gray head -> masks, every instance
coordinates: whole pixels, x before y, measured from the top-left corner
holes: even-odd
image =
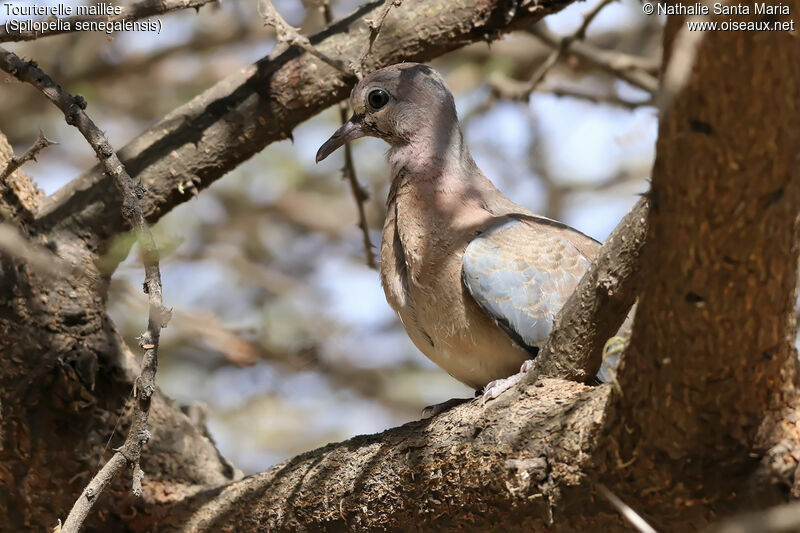
[[[321,146],[315,158],[318,163],[347,142],[365,136],[371,136],[383,139],[393,147],[412,143],[417,139],[440,144],[449,142],[456,131],[460,137],[454,101],[440,74],[426,65],[415,63],[404,63],[390,66],[372,73],[361,80],[352,91],[350,100],[354,115]]]

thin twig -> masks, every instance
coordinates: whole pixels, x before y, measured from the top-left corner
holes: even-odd
[[[601,0],[594,8],[585,14],[581,25],[574,33],[563,38],[559,41],[558,45],[553,51],[537,69],[529,81],[520,86],[516,95],[515,99],[523,99],[528,97],[544,79],[550,71],[567,51],[574,41],[580,40],[584,39],[587,28],[600,12],[604,8],[612,2],[617,0]]]
[[[261,15],[265,26],[271,27],[275,30],[277,39],[289,45],[297,45],[308,53],[319,59],[337,70],[347,77],[355,78],[356,74],[350,69],[340,60],[332,58],[315,47],[311,43],[307,37],[299,33],[297,29],[287,23],[275,8],[270,0],[259,0],[259,11]]]
[[[28,161],[35,160],[39,152],[47,147],[59,143],[46,138],[42,130],[40,128],[38,137],[34,144],[19,157],[13,156],[6,166],[0,174],[0,192],[10,208],[15,211],[12,215],[18,215],[25,219],[32,219],[32,214],[28,207],[19,197],[15,190],[10,186],[9,179],[15,171]]]
[[[32,31],[10,32],[4,24],[0,29],[0,43],[11,42],[28,41],[59,34],[75,32],[78,25],[84,23],[112,23],[124,20],[130,22],[163,14],[182,9],[193,8],[197,10],[205,4],[214,3],[220,0],[144,0],[135,4],[122,8],[120,15],[81,15],[47,20],[59,23],[49,25],[41,31]]]
[[[40,128],[38,137],[34,144],[19,157],[14,156],[8,163],[4,170],[0,174],[0,183],[4,182],[14,172],[25,163],[31,160],[35,161],[37,156],[40,151],[49,146],[58,144],[58,142],[47,139]]]
[[[657,531],[629,506],[613,493],[603,484],[598,484],[597,486],[600,492],[620,513],[623,517],[641,533],[657,533]]]
[[[625,99],[616,94],[595,94],[567,88],[559,87],[551,88],[539,88],[538,92],[548,93],[558,97],[562,97],[573,98],[590,102],[597,104],[605,104],[625,108],[631,110],[641,107],[654,105],[653,100],[651,99],[635,101]]]
[[[618,52],[599,49],[583,41],[573,41],[570,45],[568,52],[579,59],[654,95],[658,89],[658,79],[648,71],[652,68],[642,58]],[[526,30],[548,46],[557,47],[562,40],[554,33],[542,27],[536,26]]]
[[[553,49],[551,53],[537,69],[529,81],[522,82],[496,74],[488,81],[494,92],[500,97],[515,100],[525,100],[535,91],[552,69],[565,55],[569,54],[652,94],[658,90],[658,81],[650,72],[652,66],[641,58],[626,54],[598,49],[584,41],[588,27],[602,9],[615,0],[603,0],[584,16],[581,26],[572,34],[562,38],[544,27],[536,26],[529,28],[528,32]]]
[[[384,0],[384,4],[382,10],[375,19],[365,19],[370,31],[368,42],[357,60],[351,66],[356,75],[360,79],[366,74],[364,70],[365,62],[367,58],[372,52],[373,45],[377,38],[383,26],[385,20],[390,10],[393,6],[398,7],[402,4],[402,0]]]
[[[94,150],[104,170],[114,181],[122,196],[122,215],[136,234],[143,258],[145,277],[143,287],[149,298],[149,312],[147,329],[140,338],[140,345],[144,351],[141,373],[135,381],[133,394],[136,399],[130,431],[124,443],[111,459],[89,483],[75,503],[61,530],[66,533],[77,533],[102,490],[125,465],[132,466],[134,473],[134,492],[140,492],[141,478],[139,463],[143,445],[149,440],[148,420],[151,400],[155,390],[155,376],[157,368],[157,353],[160,331],[168,323],[170,312],[162,305],[162,289],[157,248],[152,235],[147,226],[140,203],[145,191],[143,186],[133,181],[103,133],[85,113],[86,101],[81,95],[73,96],[66,92],[32,61],[23,61],[13,53],[0,47],[0,68],[22,81],[33,85],[64,113],[67,123],[77,128]]]
[[[358,180],[352,156],[352,150],[350,144],[346,143],[344,147],[344,153],[345,163],[342,169],[343,177],[348,180],[357,208],[359,221],[358,225],[361,230],[365,253],[365,259],[367,266],[373,269],[378,269],[372,243],[369,234],[369,228],[365,212],[365,203],[370,197]],[[332,20],[332,14],[329,0],[321,0],[320,7],[326,24],[330,24]],[[383,10],[378,20],[379,25],[375,33],[375,38],[393,2],[387,0]],[[347,105],[345,101],[339,103],[340,120],[343,125],[347,120]],[[361,75],[359,67],[355,67],[360,80]],[[362,59],[368,54],[371,47],[370,43],[365,54]],[[371,34],[370,41],[375,41]],[[371,31],[374,26],[370,22]]]
[[[365,203],[369,198],[368,193],[359,182],[356,174],[352,156],[352,152],[349,142],[344,147],[344,156],[345,162],[342,169],[343,177],[348,180],[352,194],[357,206],[359,220],[358,224],[361,231],[365,251],[366,265],[373,269],[377,269],[375,256],[369,234],[369,229],[365,212]],[[345,102],[341,102],[339,106],[340,117],[343,124],[347,121],[347,106]]]

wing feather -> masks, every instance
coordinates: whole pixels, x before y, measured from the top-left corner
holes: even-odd
[[[465,250],[462,265],[462,278],[471,295],[483,310],[497,322],[518,345],[535,355],[550,333],[556,315],[574,289],[591,262],[564,233],[563,229],[554,230],[548,226],[518,219],[512,216],[505,216],[472,240]]]

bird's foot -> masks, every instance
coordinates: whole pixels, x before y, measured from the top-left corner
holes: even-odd
[[[519,383],[533,366],[533,359],[529,359],[524,362],[518,373],[508,377],[492,381],[484,387],[482,397],[482,404],[498,397],[504,392]]]
[[[471,401],[473,398],[453,398],[444,402],[428,406],[422,410],[422,417],[427,418],[435,416],[444,412],[458,405]]]
[[[603,349],[602,364],[597,376],[602,382],[608,383],[612,383],[621,395],[621,389],[616,376],[616,370],[618,366],[620,357],[626,348],[628,339],[624,337],[616,336],[609,338]]]

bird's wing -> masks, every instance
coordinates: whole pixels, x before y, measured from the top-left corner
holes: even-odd
[[[463,256],[462,278],[470,293],[482,309],[498,323],[518,345],[535,355],[550,333],[556,315],[574,289],[591,262],[579,246],[595,252],[599,244],[582,234],[572,236],[565,234],[572,228],[556,227],[511,216],[501,217],[469,243]]]

